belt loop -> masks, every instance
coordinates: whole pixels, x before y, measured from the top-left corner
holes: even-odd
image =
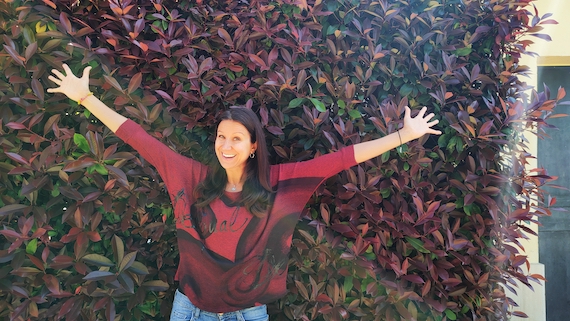
[[[236,310],[237,320],[238,321],[245,321],[245,319],[241,310],[237,311]]]
[[[194,306],[195,310],[194,311],[194,317],[193,319],[197,320],[199,316],[201,311],[198,307]]]

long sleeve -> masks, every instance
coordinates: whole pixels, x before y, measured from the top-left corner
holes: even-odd
[[[165,182],[168,189],[172,192],[181,188],[181,187],[194,186],[204,177],[208,167],[201,163],[179,154],[171,149],[161,142],[147,133],[142,127],[131,120],[128,120],[120,126],[116,133],[116,135],[136,150],[143,157],[155,167],[161,177]]]

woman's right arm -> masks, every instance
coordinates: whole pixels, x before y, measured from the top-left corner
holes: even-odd
[[[102,102],[89,91],[89,74],[91,67],[86,67],[83,72],[83,76],[79,78],[74,75],[68,65],[63,64],[65,75],[56,69],[52,70],[52,73],[56,76],[50,75],[48,78],[60,87],[46,89],[50,93],[63,93],[69,98],[77,102],[86,108],[96,117],[112,131],[116,132],[121,125],[127,120],[127,118],[117,113]]]

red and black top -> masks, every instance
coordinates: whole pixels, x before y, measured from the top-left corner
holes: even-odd
[[[180,283],[180,289],[194,305],[203,310],[213,312],[230,312],[274,301],[286,294],[286,280],[288,265],[288,257],[294,229],[307,202],[316,189],[325,179],[356,164],[353,147],[346,147],[337,152],[324,155],[308,161],[275,165],[271,166],[270,180],[275,192],[274,201],[267,215],[261,218],[256,217],[235,202],[239,197],[239,193],[226,192],[224,196],[214,201],[207,208],[199,209],[194,206],[193,192],[198,183],[205,178],[208,167],[196,161],[178,154],[151,136],[135,122],[128,120],[117,130],[116,135],[134,148],[157,169],[166,186],[173,204],[177,230],[180,260],[176,278]]]

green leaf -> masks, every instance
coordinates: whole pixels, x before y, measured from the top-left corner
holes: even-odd
[[[93,265],[100,266],[110,267],[115,265],[111,260],[104,256],[99,254],[87,254],[81,259],[86,263],[88,263]]]
[[[466,47],[455,50],[455,54],[458,56],[467,56],[471,54],[472,50],[472,48]]]
[[[357,110],[353,109],[348,112],[350,117],[353,119],[356,119],[361,118],[361,113]]]
[[[74,142],[83,152],[87,153],[90,151],[88,142],[84,136],[78,133],[75,133],[73,137]]]
[[[348,276],[344,278],[344,290],[347,294],[348,293],[353,289],[353,278],[352,276]]]
[[[418,251],[422,253],[432,253],[424,247],[424,243],[421,240],[407,236],[405,238],[408,242],[410,244]]]
[[[119,237],[115,234],[111,242],[112,246],[115,260],[118,262],[122,262],[124,255],[124,244],[120,237]]]
[[[121,272],[126,269],[130,267],[133,263],[136,257],[137,252],[135,251],[133,251],[124,256],[123,261],[122,259],[119,265],[119,272]]]
[[[338,100],[337,103],[339,107],[339,108],[343,109],[347,106],[346,105],[345,101],[341,100]]]
[[[134,293],[134,283],[131,277],[125,273],[120,273],[118,276],[118,280],[119,282],[127,292],[132,293]]]
[[[26,247],[26,253],[31,254],[35,254],[36,250],[37,250],[37,246],[38,240],[36,239],[31,239],[33,240],[29,241]]]
[[[457,317],[455,313],[449,309],[447,309],[444,311],[446,315],[449,320],[457,320]]]
[[[88,168],[87,170],[89,174],[91,174],[96,171],[98,173],[102,175],[106,175],[108,174],[108,170],[101,164],[97,163],[89,167]]]
[[[317,109],[317,110],[321,112],[325,112],[326,110],[324,103],[319,100],[315,98],[310,98],[310,100]]]
[[[142,284],[142,286],[152,291],[164,291],[168,290],[169,286],[169,284],[161,280],[151,280],[153,281],[148,281]]]
[[[84,277],[83,278],[84,280],[91,281],[102,280],[108,277],[116,276],[115,275],[115,274],[111,272],[105,271],[94,271],[92,272],[91,272]]]
[[[412,92],[414,88],[411,84],[403,84],[399,91],[402,96],[409,96]]]
[[[236,78],[235,74],[231,71],[227,70],[229,71],[226,71],[226,74],[228,78],[232,81],[234,81]]]
[[[295,108],[300,106],[305,100],[305,98],[296,98],[292,100],[291,100],[289,104],[289,108]]]
[[[131,266],[126,269],[138,275],[145,275],[149,274],[149,272],[146,266],[141,263],[137,261],[134,261]]]

